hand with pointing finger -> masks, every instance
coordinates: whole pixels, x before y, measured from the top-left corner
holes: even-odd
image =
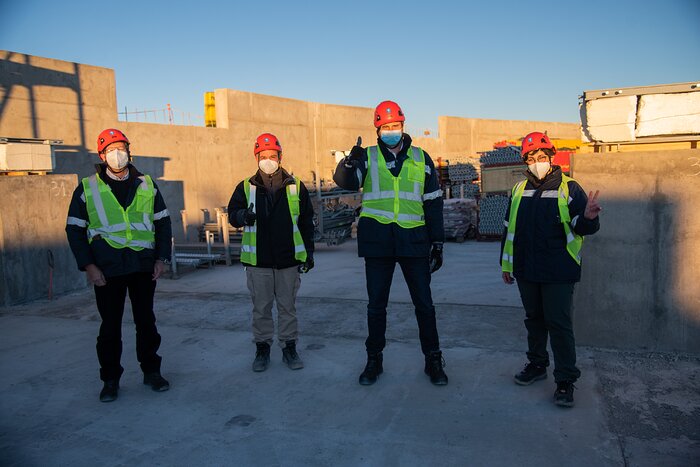
[[[602,210],[602,208],[598,202],[599,190],[597,190],[594,195],[592,191],[588,194],[588,201],[584,213],[584,218],[591,220],[595,219]]]

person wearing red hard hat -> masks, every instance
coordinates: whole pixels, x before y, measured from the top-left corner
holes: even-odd
[[[502,279],[507,284],[513,284],[516,280],[526,314],[525,324],[528,336],[528,362],[522,371],[513,377],[517,385],[529,385],[538,380],[546,379],[549,360],[547,341],[549,337],[555,364],[553,375],[557,386],[554,395],[554,404],[570,408],[574,403],[573,394],[575,381],[581,376],[577,367],[571,308],[575,283],[581,280],[581,252],[584,236],[593,234],[599,230],[599,213],[602,209],[598,202],[598,192],[587,195],[576,181],[563,174],[560,167],[551,163],[557,149],[545,133],[533,132],[523,138],[521,153],[523,162],[527,164],[526,179],[516,184],[511,191],[511,201],[505,217],[501,253]]]
[[[383,371],[383,351],[386,341],[386,309],[395,266],[399,263],[410,292],[418,323],[421,348],[425,358],[424,371],[434,385],[445,385],[449,382],[443,368],[444,361],[440,347],[434,307],[430,287],[431,277],[442,265],[444,236],[442,191],[433,161],[427,153],[413,144],[410,136],[404,132],[405,115],[399,105],[392,101],[383,101],[376,107],[373,122],[377,132],[377,144],[363,149],[360,139],[349,155],[338,164],[334,176],[337,185],[348,190],[362,190],[362,209],[358,225],[358,254],[365,259],[366,280],[368,295],[368,337],[366,341],[367,363],[359,378],[359,384],[372,385]]]
[[[314,228],[313,221],[314,211],[308,191],[300,179],[291,175],[280,166],[282,159],[282,147],[277,136],[265,132],[256,139],[253,152],[258,164],[258,172],[238,184],[228,204],[229,222],[236,228],[244,227],[241,251],[241,261],[246,267],[247,282],[253,304],[253,339],[256,346],[256,353],[252,368],[256,372],[266,371],[270,360],[270,349],[274,336],[274,324],[272,314],[272,306],[275,301],[278,309],[277,330],[278,343],[282,348],[283,360],[291,370],[301,369],[304,365],[296,349],[298,330],[295,300],[300,284],[300,273],[308,273],[314,266]]]
[[[80,270],[86,271],[88,282],[94,286],[98,311],[102,320],[96,346],[100,367],[100,378],[105,383],[99,397],[102,402],[114,401],[118,397],[119,383],[123,370],[120,361],[122,349],[121,328],[126,294],[129,294],[136,331],[136,351],[144,376],[143,382],[155,391],[161,392],[169,389],[169,383],[160,374],[161,358],[157,353],[161,340],[156,327],[153,306],[156,284],[171,256],[171,223],[168,210],[161,193],[151,177],[140,172],[131,164],[130,143],[125,134],[117,129],[109,128],[100,133],[97,140],[97,151],[102,163],[96,166],[96,173],[83,179],[74,192],[68,213],[66,231],[69,243]]]

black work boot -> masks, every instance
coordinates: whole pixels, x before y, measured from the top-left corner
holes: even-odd
[[[146,373],[145,372],[143,382],[144,384],[150,386],[153,391],[159,392],[163,392],[169,390],[170,386],[168,381],[163,378],[159,371],[156,372]]]
[[[101,402],[112,402],[118,398],[119,380],[109,380],[104,382],[104,386],[100,393],[99,398]]]
[[[573,394],[575,386],[572,381],[562,381],[557,383],[557,388],[553,396],[554,402],[557,406],[568,407],[574,407],[574,401]]]
[[[440,386],[448,384],[448,378],[443,369],[445,362],[440,351],[434,351],[425,357],[425,373],[430,376],[431,383]]]
[[[302,369],[304,366],[303,362],[300,358],[296,350],[296,341],[287,341],[283,350],[283,362],[287,364],[290,369],[295,370]]]
[[[265,371],[268,367],[270,360],[270,345],[265,342],[256,342],[256,346],[257,348],[256,352],[255,359],[252,365],[252,370],[255,372],[261,372]]]
[[[367,358],[367,363],[364,370],[359,378],[359,384],[364,385],[371,385],[375,383],[378,377],[383,371],[383,356],[382,352],[374,353],[368,353]]]
[[[547,377],[547,372],[546,367],[537,365],[532,363],[527,363],[522,371],[515,375],[514,376],[514,382],[519,385],[529,385],[536,381],[546,379]]]

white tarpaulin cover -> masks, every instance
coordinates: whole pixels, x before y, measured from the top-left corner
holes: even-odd
[[[640,96],[640,102],[637,120],[636,137],[688,134],[700,134],[700,92],[691,92],[689,93],[665,94],[653,94]]]
[[[589,138],[595,141],[608,142],[633,141],[635,137],[635,125],[637,105],[637,96],[621,96],[615,97],[591,100],[585,103],[585,115],[582,115],[584,136],[588,132]]]

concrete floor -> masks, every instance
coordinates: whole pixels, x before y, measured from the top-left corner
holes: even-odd
[[[593,348],[579,348],[579,365],[584,375],[577,384],[575,409],[561,409],[552,405],[553,377],[525,388],[512,384],[512,376],[524,363],[525,336],[517,290],[500,282],[497,243],[446,244],[446,264],[434,277],[433,291],[438,311],[438,325],[451,384],[434,388],[423,373],[413,309],[399,271],[391,295],[384,373],[373,387],[358,386],[357,378],[364,364],[365,302],[363,262],[356,257],[354,242],[334,248],[321,247],[316,255],[317,268],[304,277],[297,305],[301,330],[299,349],[307,368],[293,373],[282,364],[279,348],[274,348],[271,368],[260,375],[249,370],[254,351],[250,333],[250,306],[241,265],[186,272],[180,280],[159,280],[156,307],[162,337],[163,373],[171,382],[171,391],[157,394],[142,385],[135,357],[133,323],[125,314],[122,388],[118,401],[105,405],[96,398],[100,389],[94,345],[99,320],[91,291],[0,310],[0,465],[250,465],[254,466],[397,465],[566,465],[684,466],[700,464],[700,359],[688,355],[640,354]]]

